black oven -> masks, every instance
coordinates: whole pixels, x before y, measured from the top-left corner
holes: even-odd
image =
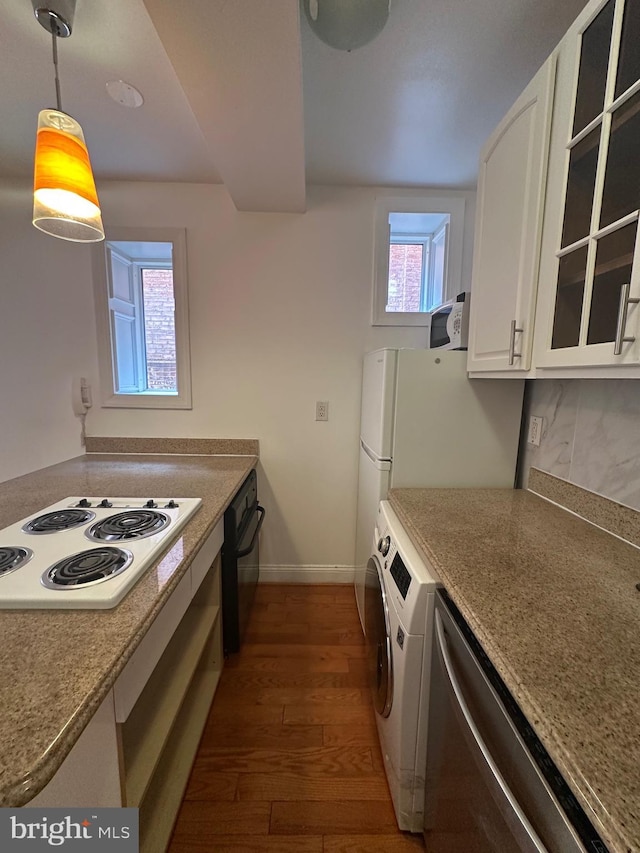
[[[265,517],[265,509],[258,503],[256,470],[252,470],[238,491],[224,515],[224,542],[222,550],[222,594],[223,646],[225,655],[238,651],[247,626],[259,576],[259,533]]]

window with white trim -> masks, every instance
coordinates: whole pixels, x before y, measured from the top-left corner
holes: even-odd
[[[94,248],[94,268],[98,318],[101,385],[104,406],[143,408],[191,408],[185,244],[184,231],[177,229],[113,229],[107,235],[104,244]]]
[[[398,198],[380,197],[376,204],[375,261],[372,325],[430,325],[430,311],[460,291],[464,213],[464,198],[403,197]]]

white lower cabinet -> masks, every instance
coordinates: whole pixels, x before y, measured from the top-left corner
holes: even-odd
[[[469,336],[468,369],[472,376],[499,372],[522,377],[530,367],[537,279],[548,148],[555,76],[555,54],[542,67],[485,144],[480,157]]]
[[[27,806],[123,806],[140,808],[140,851],[158,853],[166,848],[223,666],[221,602],[221,550],[223,531],[222,520],[202,548],[116,681],[114,686],[49,784]]]
[[[165,849],[186,785],[190,769],[219,679],[223,665],[220,607],[220,555],[200,586],[127,719],[118,725],[123,786],[123,805],[140,808],[140,850],[154,853]]]
[[[122,807],[117,725],[115,719],[113,689],[106,697],[76,742],[65,760],[53,778],[26,806],[39,808],[56,807]]]

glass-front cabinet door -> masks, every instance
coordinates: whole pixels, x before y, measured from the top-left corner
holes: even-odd
[[[640,255],[638,236],[638,216],[640,205],[640,0],[599,0],[590,4],[559,46],[557,96],[554,114],[539,286],[546,289],[547,297],[542,325],[546,338],[536,357],[538,367],[640,364]]]

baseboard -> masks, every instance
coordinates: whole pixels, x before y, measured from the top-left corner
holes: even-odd
[[[354,566],[308,565],[301,566],[277,565],[266,565],[260,564],[260,583],[318,584],[352,584],[354,580]]]

